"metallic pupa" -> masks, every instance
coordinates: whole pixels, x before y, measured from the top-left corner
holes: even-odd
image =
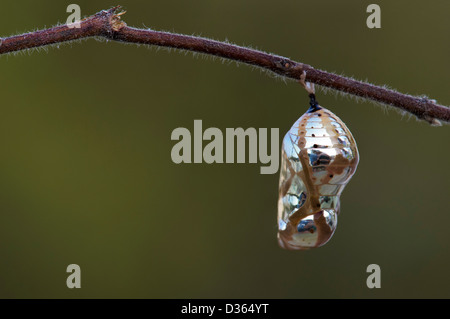
[[[283,139],[281,155],[282,159],[280,175],[278,210],[278,242],[282,248],[294,250],[302,250],[321,246],[328,242],[335,232],[340,205],[340,196],[344,188],[355,172],[359,161],[359,155],[356,143],[351,133],[342,120],[330,111],[316,104],[298,119]]]

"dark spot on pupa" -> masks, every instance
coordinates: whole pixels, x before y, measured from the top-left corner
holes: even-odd
[[[312,137],[315,137],[315,134],[312,134]]]

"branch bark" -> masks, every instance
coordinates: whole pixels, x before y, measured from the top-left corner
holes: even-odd
[[[56,26],[48,29],[0,39],[0,55],[7,53],[80,39],[91,37],[101,37],[122,42],[161,46],[202,53],[237,61],[262,68],[291,79],[300,80],[302,73],[306,72],[306,81],[353,95],[389,105],[411,114],[434,125],[440,125],[440,121],[450,122],[450,108],[438,104],[433,100],[426,98],[416,97],[374,85],[316,69],[309,65],[294,61],[287,58],[252,49],[203,38],[158,31],[128,27],[120,18],[125,13],[120,11],[120,6],[102,11],[81,21],[78,28],[68,25]]]

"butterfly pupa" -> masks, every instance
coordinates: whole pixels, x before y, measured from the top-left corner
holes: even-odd
[[[336,230],[340,205],[340,196],[343,190],[355,172],[359,161],[359,155],[356,143],[350,131],[341,119],[330,111],[318,105],[312,93],[311,97],[311,108],[297,120],[284,137],[281,154],[282,160],[280,174],[278,209],[278,243],[283,248],[293,250],[302,250],[322,246],[328,242]]]

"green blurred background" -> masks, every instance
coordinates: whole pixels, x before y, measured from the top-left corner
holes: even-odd
[[[0,57],[1,131],[0,188],[0,298],[448,298],[450,282],[449,135],[449,126],[435,128],[383,107],[333,94],[318,93],[318,100],[345,121],[358,142],[361,159],[357,173],[344,191],[338,228],[332,240],[322,248],[305,252],[282,251],[276,243],[276,220],[278,175],[259,175],[260,164],[174,164],[171,160],[171,131],[179,126],[192,129],[194,119],[203,119],[203,128],[280,127],[280,139],[307,107],[307,93],[295,82],[278,80],[249,67],[201,57],[90,39],[79,43]],[[83,17],[121,3],[128,12],[124,18],[128,25],[204,36],[265,50],[323,69],[394,88],[415,95],[425,94],[449,106],[450,1],[377,1],[382,11],[382,29],[366,28],[366,7],[374,1],[126,1],[78,1]],[[74,1],[28,1],[2,2],[0,36],[17,34],[67,21],[66,6]],[[81,265],[82,289],[66,288],[66,266],[73,263]],[[381,289],[366,288],[366,267],[373,263],[381,266]]]

